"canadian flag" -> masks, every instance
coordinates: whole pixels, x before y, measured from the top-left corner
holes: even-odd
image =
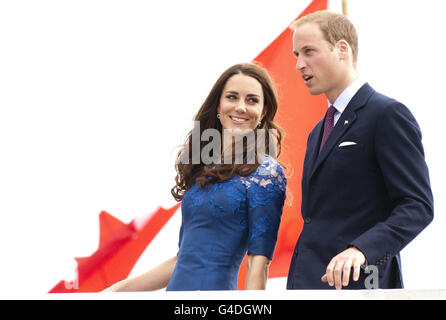
[[[253,61],[263,66],[269,71],[277,87],[279,99],[279,110],[276,118],[277,122],[285,131],[281,158],[288,166],[290,174],[288,178],[287,197],[273,260],[271,264],[269,274],[269,278],[286,277],[294,247],[302,228],[302,220],[300,212],[301,194],[300,183],[307,138],[309,133],[317,121],[322,118],[326,108],[326,102],[323,96],[312,96],[308,92],[295,68],[296,60],[292,53],[292,31],[288,27],[263,51]],[[99,214],[100,234],[99,248],[89,257],[77,258],[77,277],[71,281],[62,280],[51,289],[49,293],[78,292],[98,292],[127,277],[134,267],[143,252],[174,214],[180,214],[180,203],[168,209],[160,208],[142,219],[136,219],[126,224],[104,211]],[[298,17],[320,10],[327,9],[327,0],[314,0],[309,5]],[[246,256],[240,268],[238,286],[240,290],[244,288],[247,261]]]

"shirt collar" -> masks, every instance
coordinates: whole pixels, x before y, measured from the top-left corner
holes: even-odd
[[[358,77],[358,78],[351,83],[338,97],[333,104],[337,111],[341,113],[343,112],[353,97],[361,87],[365,84],[364,80]],[[328,106],[332,105],[327,99],[328,103]]]

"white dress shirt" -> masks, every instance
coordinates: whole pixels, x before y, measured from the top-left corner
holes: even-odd
[[[333,104],[331,104],[327,99],[329,108],[332,105],[336,108],[337,111],[335,112],[334,119],[334,124],[335,126],[340,117],[342,113],[345,109],[353,97],[357,92],[365,83],[365,81],[360,78],[358,78],[348,86],[338,97]]]

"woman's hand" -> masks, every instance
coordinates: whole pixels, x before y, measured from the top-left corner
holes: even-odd
[[[102,291],[103,292],[127,292],[148,291],[152,291],[161,289],[166,287],[169,282],[177,261],[177,255],[167,260],[156,267],[143,274],[133,278],[129,278],[121,281]]]

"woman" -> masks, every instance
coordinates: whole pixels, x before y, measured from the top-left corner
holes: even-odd
[[[276,155],[270,146],[278,147],[279,154],[282,136],[281,130],[273,121],[278,106],[275,90],[268,73],[262,68],[252,63],[234,65],[224,72],[215,84],[195,118],[196,127],[189,134],[185,145],[178,155],[176,184],[172,189],[172,194],[176,200],[182,201],[182,223],[180,231],[179,248],[178,254],[143,275],[122,281],[109,288],[107,291],[144,291],[157,290],[167,286],[166,290],[237,290],[237,277],[241,262],[247,251],[248,259],[246,279],[246,289],[265,289],[269,264],[273,255],[285,197],[286,180],[282,167],[275,159]],[[251,132],[258,138],[261,131],[268,131],[263,142],[256,138],[257,145],[264,143],[264,149],[252,146],[252,139],[241,151],[243,162],[221,161],[222,157],[218,150],[213,149],[210,156],[217,161],[211,164],[205,164],[202,160],[197,162],[196,149],[202,155],[207,143],[198,139],[199,149],[192,144],[198,141],[192,136],[198,131],[201,135],[208,129],[216,130],[220,135],[222,150],[234,151],[228,160],[234,160],[237,154],[233,140],[235,131],[244,135]],[[257,152],[255,161],[246,161],[252,151]]]

